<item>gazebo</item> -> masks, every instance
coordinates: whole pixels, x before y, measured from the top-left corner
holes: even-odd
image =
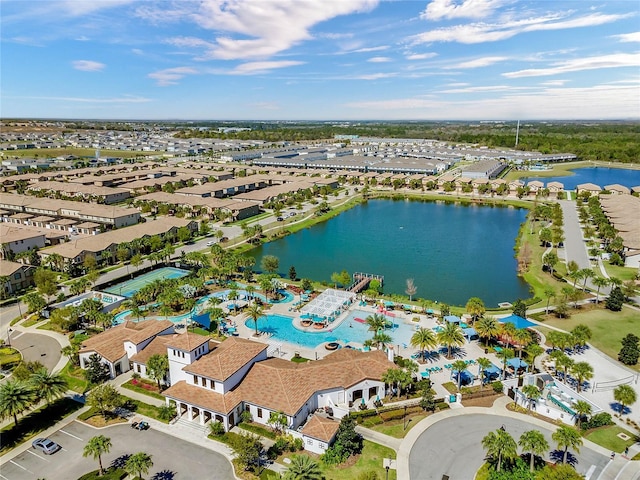
[[[302,314],[301,318],[314,318],[325,319],[335,315],[340,312],[343,307],[351,303],[356,296],[356,293],[333,289],[327,289],[306,305],[300,310]]]

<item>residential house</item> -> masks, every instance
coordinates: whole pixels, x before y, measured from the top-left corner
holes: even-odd
[[[0,260],[0,277],[3,283],[0,284],[0,288],[4,291],[4,297],[6,294],[13,295],[34,285],[33,276],[36,267],[30,265],[4,260]]]

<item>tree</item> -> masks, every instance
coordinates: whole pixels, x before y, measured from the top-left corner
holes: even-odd
[[[583,285],[582,290],[586,292],[586,284],[588,280],[594,276],[594,271],[590,268],[584,268],[580,270],[579,270],[581,278],[583,281]]]
[[[23,297],[24,302],[27,304],[28,312],[29,313],[39,312],[46,307],[47,303],[45,299],[39,294],[35,292],[31,292]]]
[[[44,400],[46,401],[47,405],[53,400],[63,395],[67,390],[67,382],[61,374],[57,373],[49,373],[45,367],[42,367],[32,374],[29,380],[36,395],[37,399]]]
[[[490,359],[483,357],[481,357],[477,359],[477,361],[479,370],[478,371],[478,377],[480,378],[481,382],[481,390],[484,385],[486,376],[484,372],[489,368],[491,367],[492,363]]]
[[[609,279],[602,277],[596,275],[596,276],[593,277],[592,282],[597,288],[596,301],[596,303],[599,303],[599,293],[601,288],[609,285]]]
[[[427,348],[428,349],[434,348],[437,344],[436,334],[430,329],[420,327],[412,336],[410,340],[411,347],[416,347],[420,349],[423,355],[423,360],[426,361]]]
[[[549,449],[549,445],[543,434],[537,430],[524,431],[517,443],[522,447],[524,451],[529,452],[530,458],[530,471],[534,472],[534,460],[536,455],[541,456]]]
[[[278,257],[271,255],[265,255],[261,261],[261,266],[262,270],[266,272],[271,274],[275,274],[279,267],[279,261]]]
[[[471,315],[472,319],[472,324],[475,325],[476,321],[484,315],[486,308],[484,302],[478,297],[471,297],[467,302],[465,307],[467,312]]]
[[[445,325],[441,331],[437,333],[437,338],[439,343],[447,347],[448,351],[447,355],[450,359],[452,347],[464,345],[465,341],[464,336],[462,330],[458,324],[451,322],[446,322]]]
[[[142,257],[140,254],[136,254],[131,257],[130,261],[130,265],[136,269],[143,263]]]
[[[355,430],[356,424],[354,417],[347,415],[342,417],[336,436],[335,445],[339,445],[348,455],[353,455],[361,453],[364,445],[363,437]]]
[[[102,462],[102,455],[108,453],[112,446],[111,439],[102,435],[98,435],[91,438],[85,446],[83,450],[83,457],[91,456],[94,460],[98,460],[99,464],[99,475],[102,476],[104,472]]]
[[[539,388],[535,385],[531,384],[527,384],[522,387],[522,392],[527,399],[528,403],[528,410],[530,413],[533,401],[539,399],[542,394]]]
[[[286,415],[282,412],[270,412],[270,415],[267,424],[271,426],[275,430],[277,434],[282,434],[288,426],[288,419]]]
[[[521,299],[517,299],[513,305],[513,314],[523,318],[526,318],[527,314],[527,307],[526,303],[522,300]]]
[[[625,300],[623,292],[619,286],[616,286],[612,288],[609,296],[607,298],[605,304],[606,308],[612,311],[622,311],[622,306]]]
[[[640,357],[640,338],[633,334],[627,334],[622,340],[622,347],[620,351],[618,356],[618,360],[626,365],[636,365]]]
[[[143,474],[147,474],[153,465],[152,457],[148,454],[143,452],[139,452],[132,455],[126,460],[124,468],[126,472],[141,479]]]
[[[457,387],[458,391],[460,390],[462,378],[462,372],[466,370],[467,364],[464,360],[457,360],[452,363],[451,373],[456,372],[457,376]]]
[[[57,275],[52,271],[46,268],[40,267],[35,272],[33,278],[34,282],[39,293],[47,297],[55,294],[58,288],[57,285]]]
[[[385,315],[375,313],[366,317],[365,321],[368,326],[370,331],[378,332],[384,330],[386,326],[387,321]]]
[[[591,329],[587,326],[583,324],[579,324],[571,330],[570,334],[573,342],[573,347],[583,347],[586,345],[587,341],[591,339],[592,335]]]
[[[155,354],[150,356],[147,362],[147,372],[149,376],[153,379],[157,381],[158,389],[161,392],[161,386],[160,381],[165,378],[169,371],[169,363],[167,354]]]
[[[102,357],[96,353],[90,355],[86,364],[85,365],[85,376],[90,383],[95,384],[100,384],[111,378],[111,374],[109,366],[105,363],[102,362]]]
[[[532,371],[536,370],[535,369],[535,362],[536,358],[545,353],[545,349],[535,342],[528,345],[525,350],[531,365]]]
[[[117,390],[110,384],[103,384],[96,387],[88,394],[86,402],[89,406],[93,407],[100,411],[101,415],[106,419],[108,412],[120,406],[122,402]]]
[[[0,384],[0,418],[4,419],[12,416],[14,420],[14,426],[18,426],[18,420],[17,416],[30,409],[33,406],[36,396],[31,383],[10,379],[4,383]]]
[[[576,413],[576,416],[578,424],[578,428],[580,428],[582,423],[583,419],[587,417],[592,414],[592,409],[591,404],[583,400],[579,400],[573,405],[573,409]]]
[[[474,327],[478,334],[480,338],[485,339],[485,345],[487,345],[492,339],[497,337],[500,332],[500,324],[494,317],[490,316],[486,316],[479,319],[476,323]]]
[[[295,455],[291,458],[291,462],[288,467],[286,472],[284,473],[283,480],[323,480],[324,477],[318,463],[307,455]]]
[[[288,274],[289,278],[291,281],[295,281],[297,277],[297,273],[295,267],[294,265],[290,266]]]
[[[435,396],[430,386],[423,389],[422,397],[421,397],[419,405],[425,411],[429,411],[434,412],[436,408]]]
[[[515,356],[513,350],[509,348],[503,348],[498,354],[497,356],[502,360],[503,380],[507,377],[506,376],[507,361]]]
[[[544,295],[547,301],[546,302],[546,307],[545,312],[548,316],[549,310],[550,299],[555,297],[555,291],[552,287],[546,286],[544,289]]]
[[[255,330],[255,337],[259,336],[258,325],[258,321],[263,315],[263,310],[261,306],[256,303],[252,303],[248,308],[247,313],[248,317],[254,322]]]
[[[544,265],[546,265],[551,275],[553,275],[555,266],[557,264],[559,260],[557,255],[553,252],[549,252],[544,255],[543,258]]]
[[[406,287],[405,292],[409,297],[409,301],[412,301],[412,297],[417,293],[417,287],[414,283],[414,278],[410,278],[406,280]]]
[[[555,465],[547,465],[536,474],[536,480],[583,480],[584,478],[581,474],[577,473],[575,469],[570,465],[559,464]]]
[[[526,329],[516,329],[512,337],[514,343],[519,353],[519,358],[521,358],[521,354],[524,349],[531,343],[532,339],[530,332]]]
[[[620,385],[614,389],[614,398],[620,405],[620,411],[621,415],[624,414],[625,408],[626,407],[635,403],[637,399],[637,395],[633,387],[626,385]]]
[[[579,448],[583,443],[580,433],[574,428],[562,424],[552,435],[552,439],[557,444],[559,449],[563,449],[563,464],[567,462],[568,449],[571,448],[579,453]]]
[[[564,373],[563,378],[566,383],[567,379],[567,375],[568,371],[574,364],[574,360],[563,352],[559,351],[554,353],[551,357],[555,359],[555,365],[557,370],[558,367],[563,368]]]
[[[248,470],[251,466],[259,464],[260,456],[262,449],[262,445],[258,437],[250,434],[242,434],[234,439],[230,446],[233,451],[238,462],[244,470]]]
[[[378,331],[374,336],[372,340],[377,344],[377,349],[382,349],[393,341],[392,337],[388,334],[381,332],[383,331]]]
[[[499,428],[498,430],[490,432],[482,439],[481,444],[486,451],[488,456],[492,457],[497,464],[496,471],[501,472],[502,463],[503,459],[514,459],[517,455],[517,446],[515,441],[509,433]]]
[[[580,393],[581,391],[583,382],[592,378],[594,374],[592,366],[587,362],[583,361],[574,363],[571,367],[571,372],[577,380],[577,392]]]

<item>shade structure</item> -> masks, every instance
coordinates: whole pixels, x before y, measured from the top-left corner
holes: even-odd
[[[536,325],[532,322],[524,318],[514,314],[504,318],[500,318],[499,321],[502,323],[513,323],[516,328],[521,329],[528,328]]]
[[[450,323],[460,323],[461,321],[460,317],[453,315],[449,315],[444,317],[444,320]]]
[[[340,311],[341,307],[346,303],[350,302],[356,297],[355,293],[333,289],[327,289],[317,297],[306,305],[300,310],[304,319],[304,314],[318,318],[325,318],[333,315],[335,311]]]
[[[519,358],[515,357],[516,358],[512,358],[507,361],[507,365],[515,369],[524,368],[528,367],[528,363]]]
[[[478,335],[477,331],[473,328],[469,327],[470,328],[464,328],[463,331],[464,336],[468,338],[470,340],[474,337],[478,337]]]
[[[497,375],[501,373],[501,369],[495,365],[491,364],[492,365],[482,370],[486,374],[484,375],[490,376]]]

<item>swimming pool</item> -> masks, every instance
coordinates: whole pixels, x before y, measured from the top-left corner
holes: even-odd
[[[258,330],[272,335],[272,338],[285,342],[295,344],[309,348],[314,348],[319,345],[328,342],[351,342],[361,344],[366,340],[373,337],[373,332],[369,331],[368,325],[357,320],[365,319],[371,313],[361,310],[353,310],[337,327],[317,332],[308,332],[299,330],[293,326],[293,318],[284,315],[270,314],[258,320]],[[393,345],[409,345],[411,337],[415,331],[415,325],[408,324],[397,318],[386,316],[395,326],[384,331],[391,336]],[[253,320],[247,319],[244,324],[249,328],[254,329],[255,327]]]
[[[146,285],[158,279],[170,279],[181,278],[188,275],[190,271],[172,267],[163,267],[146,273],[140,276],[114,285],[101,291],[116,295],[120,295],[125,297],[130,298]]]
[[[272,304],[277,303],[287,303],[293,301],[294,295],[290,292],[286,290],[280,290],[280,293],[284,295],[282,299],[275,300],[269,299],[268,301],[263,294],[256,293],[254,292],[251,297],[260,299],[264,303],[268,303]],[[215,292],[203,298],[209,298],[214,297],[219,298],[224,300],[228,300],[228,297],[231,291],[231,289]],[[242,289],[236,289],[236,293],[238,294],[238,299],[246,299],[250,297],[247,291]]]

